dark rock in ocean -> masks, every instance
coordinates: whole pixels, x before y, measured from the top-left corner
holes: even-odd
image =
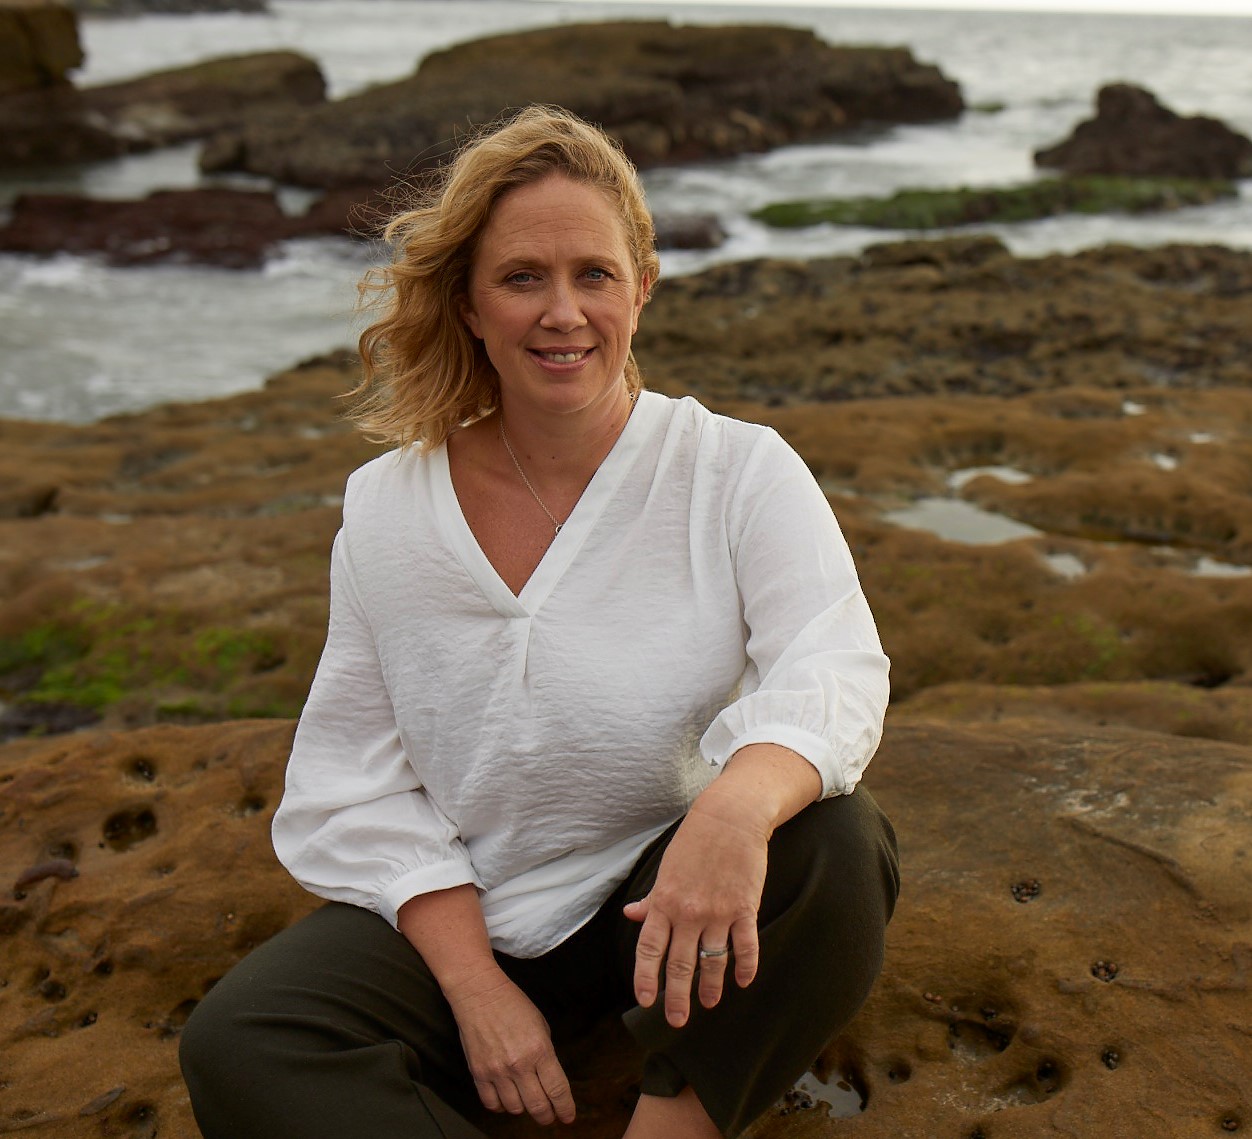
[[[1150,91],[1127,84],[1104,86],[1098,93],[1096,118],[1080,123],[1067,140],[1035,152],[1035,161],[1040,166],[1058,169],[1073,175],[1100,174],[1225,179],[1252,176],[1252,141],[1217,120],[1205,116],[1184,117],[1163,106]]]
[[[157,147],[237,127],[271,115],[282,115],[325,101],[325,80],[316,62],[295,52],[279,51],[219,58],[122,82],[83,90],[81,98],[96,122],[134,149]]]
[[[0,97],[0,170],[89,162],[120,156],[126,149],[121,141],[91,121],[78,91],[67,82]]]
[[[328,193],[302,216],[285,215],[273,191],[204,188],[200,189],[158,191],[141,200],[99,200],[71,194],[22,195],[13,203],[11,222],[0,230],[0,251],[33,254],[103,254],[108,263],[119,266],[171,262],[208,264],[226,268],[257,268],[276,242],[293,237],[365,235],[373,233],[367,192],[359,189]],[[0,517],[5,503],[0,498]]]
[[[114,156],[122,150],[120,144],[90,119],[87,109],[67,77],[83,60],[74,14],[65,6],[46,0],[0,0],[0,169],[92,160]]]
[[[225,189],[156,192],[139,201],[98,200],[63,194],[23,195],[14,202],[11,223],[0,231],[0,248],[8,252],[33,253],[65,252],[103,254],[111,264],[122,265],[177,261],[204,263],[232,268],[251,268],[260,265],[270,244],[287,234],[287,220],[271,192]]]
[[[659,215],[653,219],[658,249],[703,250],[719,248],[725,241],[726,234],[716,215]]]
[[[536,102],[558,103],[606,127],[640,166],[726,157],[834,134],[870,123],[935,120],[956,117],[964,108],[959,88],[935,67],[917,62],[906,48],[833,47],[805,30],[780,27],[674,27],[662,22],[623,22],[538,29],[461,44],[427,57],[413,77],[277,120],[257,121],[214,138],[201,156],[204,170],[242,169],[305,186],[383,185],[397,174],[436,166],[471,128],[492,121],[505,110]]]
[[[256,13],[268,11],[266,0],[71,0],[72,6],[82,14],[117,16],[134,16],[158,13],[165,14],[186,14],[233,11]]]

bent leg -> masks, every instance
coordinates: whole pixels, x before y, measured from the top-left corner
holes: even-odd
[[[206,1139],[343,1139],[354,1136],[372,1139],[481,1139],[482,1135],[444,1101],[472,1108],[476,1098],[465,1065],[455,1021],[432,974],[408,942],[380,917],[357,907],[331,903],[268,941],[243,960],[207,994],[183,1029],[179,1056],[197,1120]]]
[[[759,974],[747,989],[739,989],[729,977],[721,1002],[710,1011],[694,1003],[690,1022],[680,1030],[668,1026],[660,1000],[651,1009],[634,1008],[624,1016],[625,1023],[647,1054],[642,1091],[656,1096],[674,1096],[690,1084],[713,1122],[727,1136],[736,1136],[791,1087],[861,1006],[881,968],[886,926],[893,910],[899,882],[894,832],[867,791],[859,788],[851,794],[816,802],[776,831],[770,843],[767,875],[758,922],[761,951]],[[638,927],[624,922],[619,941],[619,969],[630,976]],[[662,850],[639,867],[629,896],[640,897],[654,881]]]

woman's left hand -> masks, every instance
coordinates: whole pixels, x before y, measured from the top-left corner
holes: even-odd
[[[625,917],[643,923],[636,950],[635,997],[641,1006],[650,1007],[657,999],[664,962],[664,1009],[669,1025],[682,1027],[689,1017],[692,981],[698,975],[698,994],[701,1005],[712,1009],[722,996],[728,962],[733,961],[735,982],[745,988],[756,975],[759,955],[757,916],[765,880],[770,826],[755,813],[744,809],[731,797],[705,794],[693,807],[676,832],[663,857],[653,889],[643,899],[625,906]],[[731,954],[699,958],[701,945],[708,951],[732,946]]]

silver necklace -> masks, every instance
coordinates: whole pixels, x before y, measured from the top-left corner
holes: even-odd
[[[499,422],[500,436],[505,448],[513,463],[524,485],[548,518],[554,527],[554,537],[559,534],[564,524],[556,518],[543,501],[528,478],[509,441],[504,428],[502,412]],[[639,392],[635,392],[630,395],[630,408],[633,412],[633,409]]]

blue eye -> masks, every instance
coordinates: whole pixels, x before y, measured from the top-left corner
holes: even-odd
[[[606,269],[599,267],[594,267],[587,270],[587,276],[594,281],[604,281],[612,279],[612,274]]]
[[[524,285],[529,283],[535,279],[533,274],[527,271],[519,271],[510,275],[507,279],[508,283],[515,284]]]

